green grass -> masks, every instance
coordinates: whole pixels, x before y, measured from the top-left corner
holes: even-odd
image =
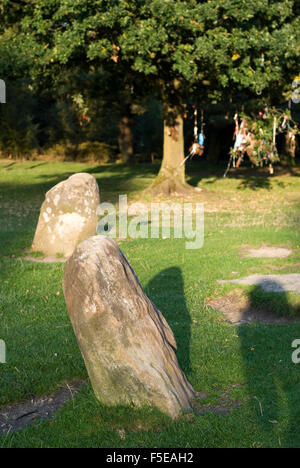
[[[292,342],[300,337],[300,323],[281,326],[253,324],[236,328],[223,321],[221,315],[205,306],[207,299],[224,295],[237,285],[218,285],[216,280],[235,278],[255,273],[298,272],[300,261],[300,203],[298,174],[282,174],[270,179],[259,173],[238,172],[225,179],[221,178],[222,168],[216,170],[200,164],[189,167],[190,183],[206,189],[193,201],[205,201],[205,241],[203,249],[191,251],[185,249],[185,241],[178,239],[144,239],[123,241],[121,247],[135,270],[148,295],[164,314],[176,337],[180,365],[196,390],[209,392],[202,406],[224,404],[233,408],[227,415],[210,411],[201,416],[186,414],[173,422],[154,408],[106,407],[97,402],[89,384],[50,421],[38,422],[24,430],[0,437],[0,447],[288,447],[300,447],[298,424],[300,415],[300,367],[291,362]],[[119,194],[128,194],[131,200],[152,201],[140,193],[154,178],[158,166],[93,166],[86,164],[65,163],[0,161],[0,336],[7,344],[7,364],[0,364],[0,406],[30,398],[34,395],[52,394],[63,384],[78,378],[87,380],[87,374],[67,314],[61,286],[64,267],[61,263],[48,264],[26,262],[24,250],[30,248],[44,195],[52,186],[75,172],[88,171],[98,179],[102,201],[117,202]],[[299,297],[294,294],[268,294],[256,289],[244,288],[255,306],[269,307],[278,315],[297,315]],[[239,258],[238,253],[241,246],[259,247],[263,244],[285,246],[293,249],[293,254],[285,259],[261,259]],[[239,402],[238,409],[233,405],[234,400]]]

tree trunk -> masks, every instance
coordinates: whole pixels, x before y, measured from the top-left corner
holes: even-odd
[[[282,149],[282,154],[280,158],[282,164],[285,165],[294,165],[295,163],[296,147],[296,139],[295,135],[291,132],[287,132],[284,136],[283,148]]]
[[[123,162],[128,163],[134,163],[133,129],[133,117],[127,114],[122,116],[119,121],[119,132],[118,139],[119,147]]]
[[[190,193],[194,188],[185,183],[185,165],[183,125],[183,120],[181,115],[177,115],[175,119],[171,122],[164,120],[164,142],[163,159],[160,171],[153,184],[149,188],[148,190],[155,195],[163,194],[165,195]]]

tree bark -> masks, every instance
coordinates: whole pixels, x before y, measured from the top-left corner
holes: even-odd
[[[164,140],[163,159],[160,171],[153,184],[147,190],[156,195],[162,194],[166,195],[175,194],[189,194],[194,188],[185,183],[184,145],[183,122],[182,116],[178,114],[172,121],[166,120],[164,122]]]
[[[183,120],[181,116],[177,116],[176,120],[172,126],[169,126],[165,120],[164,125],[164,152],[161,170],[162,175],[166,175],[167,177],[175,175],[176,179],[182,183],[184,183],[185,179],[185,165],[183,164],[184,156],[184,145],[183,124]]]
[[[128,114],[122,116],[119,121],[119,131],[118,140],[120,152],[122,156],[123,163],[134,163],[134,149],[133,126],[133,116]]]
[[[295,135],[290,132],[287,132],[284,136],[283,151],[282,149],[281,163],[284,165],[294,165],[295,163],[296,147],[296,140]]]

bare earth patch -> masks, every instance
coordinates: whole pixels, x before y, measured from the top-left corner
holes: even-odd
[[[244,296],[242,290],[234,290],[225,296],[212,300],[207,303],[209,307],[222,313],[228,322],[235,325],[243,325],[255,322],[266,324],[275,324],[280,325],[292,323],[300,320],[298,320],[286,317],[278,317],[271,313],[270,311],[258,309],[252,306],[248,298]]]
[[[292,250],[286,249],[287,248],[273,247],[269,247],[265,245],[258,249],[246,247],[243,247],[240,253],[240,257],[245,258],[285,258],[292,254]]]
[[[220,393],[217,398],[219,403],[213,404],[205,404],[205,400],[209,397],[208,393],[203,392],[202,391],[203,395],[199,394],[196,395],[197,398],[193,401],[193,408],[194,412],[197,416],[201,416],[209,412],[212,412],[216,414],[229,414],[233,409],[237,409],[242,406],[241,402],[231,399],[231,391],[237,388],[246,385],[244,384],[235,384],[229,388],[220,391]]]
[[[54,414],[70,400],[71,400],[84,384],[83,382],[74,382],[69,384],[51,397],[45,397],[35,398],[30,401],[7,406],[0,409],[0,434],[7,434],[13,431],[24,429],[35,421],[39,419],[45,420],[53,418]]]
[[[68,259],[70,257],[66,257],[62,255],[45,256],[42,252],[36,252],[30,249],[24,249],[25,256],[20,258],[22,260],[39,263],[65,263]]]

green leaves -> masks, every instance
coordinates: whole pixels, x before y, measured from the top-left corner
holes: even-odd
[[[175,79],[180,79],[182,84],[179,94],[184,95],[203,86],[203,76],[212,82],[221,99],[228,94],[228,88],[268,94],[274,85],[286,87],[291,78],[300,55],[300,23],[294,0],[209,0],[205,1],[187,0],[33,0],[22,9],[12,10],[10,3],[4,0],[5,9],[5,24],[10,26],[15,38],[24,37],[23,52],[33,59],[33,70],[47,66],[56,73],[55,65],[60,64],[66,67],[78,66],[86,69],[93,66],[100,66],[121,74],[132,82],[145,79],[144,86],[156,90],[161,94],[171,88]]]

